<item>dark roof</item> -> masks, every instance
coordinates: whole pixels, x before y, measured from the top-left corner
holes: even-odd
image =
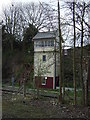
[[[43,39],[54,38],[55,38],[55,34],[52,32],[38,32],[33,38],[33,40]]]

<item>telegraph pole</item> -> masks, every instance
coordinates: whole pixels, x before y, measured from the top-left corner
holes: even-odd
[[[61,59],[61,55],[62,45],[62,38],[61,34],[60,21],[60,9],[59,0],[58,1],[58,25],[59,39],[59,56],[60,62],[59,60],[60,64],[60,68],[59,77],[59,97],[58,101],[61,105],[62,101],[62,87],[61,82],[62,84],[62,64],[61,63],[62,63]]]

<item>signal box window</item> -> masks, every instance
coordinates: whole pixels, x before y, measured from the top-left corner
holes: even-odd
[[[46,55],[43,55],[43,61],[46,61]]]

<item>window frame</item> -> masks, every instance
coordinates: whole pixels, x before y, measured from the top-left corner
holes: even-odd
[[[49,41],[46,40],[44,41],[36,41],[35,43],[35,47],[53,47],[54,45],[54,40],[47,40]]]

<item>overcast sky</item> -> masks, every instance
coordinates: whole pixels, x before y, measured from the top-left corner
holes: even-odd
[[[0,0],[0,16],[1,16],[3,7],[4,7],[10,4],[11,3],[15,3],[13,2],[17,3],[20,2],[24,3],[31,2],[40,2],[38,1],[43,2],[49,3],[52,2],[56,2],[56,0]],[[0,18],[1,21],[1,17]]]
[[[10,3],[14,3],[14,2],[17,3],[17,2],[27,3],[27,2],[39,2],[40,1],[40,2],[50,3],[55,6],[54,7],[57,7],[57,2],[58,0],[0,0],[0,21],[1,21],[2,8],[3,9],[3,7],[7,6],[7,5],[9,5]],[[89,2],[90,0],[79,0],[79,1],[85,1],[86,2],[86,1]],[[60,2],[65,1],[65,0],[59,0]],[[68,0],[68,1],[73,1],[73,0]],[[67,1],[67,0],[66,0]]]
[[[56,1],[54,0],[0,0],[0,9],[4,6],[5,6],[13,2],[17,3],[18,2],[26,3],[29,2],[40,2],[38,1],[43,2],[47,2],[47,3],[51,1]],[[1,11],[0,10],[0,12],[1,12]]]

